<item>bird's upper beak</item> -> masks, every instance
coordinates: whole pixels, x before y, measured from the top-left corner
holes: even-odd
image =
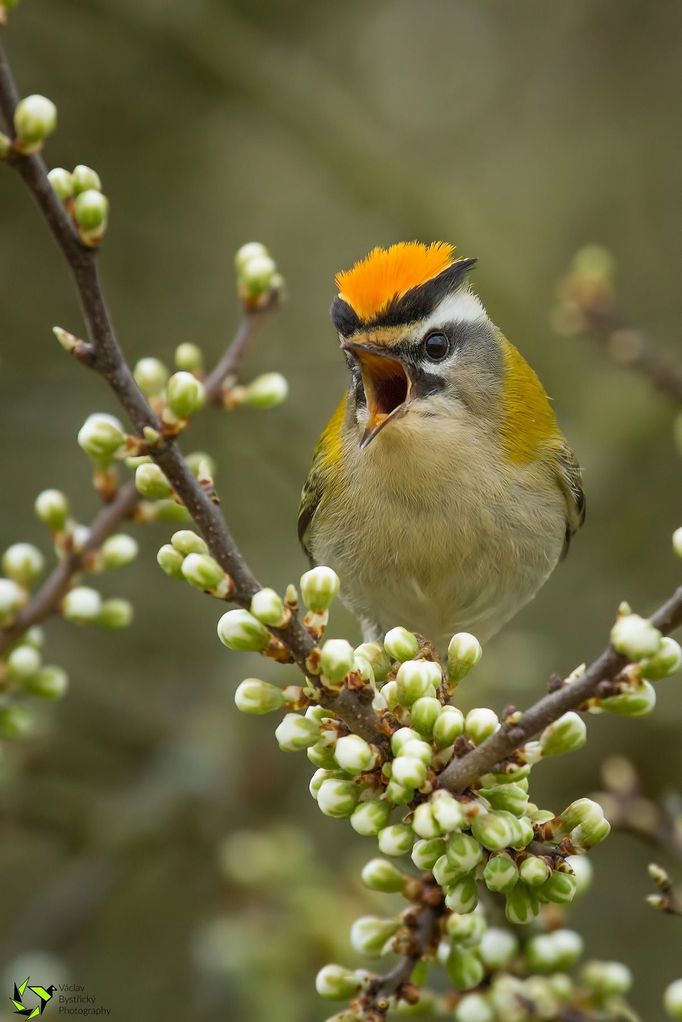
[[[390,421],[405,414],[412,395],[412,380],[407,368],[402,360],[389,354],[382,346],[347,342],[341,346],[356,358],[360,366],[369,415],[367,426],[360,444],[361,448],[365,448]]]

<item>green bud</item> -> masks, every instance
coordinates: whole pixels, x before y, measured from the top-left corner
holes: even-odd
[[[73,185],[72,176],[66,169],[59,167],[54,167],[47,175],[51,185],[57,196],[63,201],[73,195]]]
[[[53,102],[42,95],[36,94],[23,98],[16,106],[14,113],[14,126],[16,134],[24,152],[35,152],[39,150],[43,141],[56,130],[57,122],[57,109]]]
[[[682,979],[678,979],[673,982],[665,989],[663,1002],[666,1014],[671,1018],[677,1020],[682,1019]]]
[[[479,912],[474,912],[462,915],[453,912],[446,920],[446,932],[454,942],[462,946],[473,946],[478,945],[486,928],[486,923],[483,914]]]
[[[413,862],[418,869],[423,870],[431,870],[435,864],[445,854],[445,840],[441,837],[433,837],[435,838],[423,839],[416,841],[412,849],[411,856]]]
[[[366,981],[362,972],[350,970],[340,965],[330,964],[320,969],[316,977],[315,983],[317,992],[320,997],[333,1000],[347,1000],[355,996]]]
[[[455,1009],[455,1022],[494,1022],[495,1015],[486,998],[481,994],[475,993],[471,993],[462,998]]]
[[[600,704],[603,709],[615,714],[632,717],[639,717],[647,715],[652,712],[656,704],[656,693],[654,688],[647,679],[642,679],[639,684],[628,689],[616,695],[601,699]]]
[[[101,548],[104,569],[113,569],[125,566],[133,562],[138,553],[138,544],[134,538],[125,534],[116,534],[106,539]]]
[[[446,964],[446,971],[455,988],[459,990],[471,990],[482,982],[484,975],[484,967],[478,956],[473,951],[456,946],[454,946],[451,951]]]
[[[332,684],[339,684],[353,670],[355,654],[353,648],[346,640],[338,639],[326,640],[322,648],[320,661],[322,676]]]
[[[260,254],[252,254],[250,258],[241,258],[238,270],[240,281],[250,296],[258,297],[269,291],[272,286],[277,270],[275,262],[269,255],[262,253]]]
[[[417,654],[420,645],[419,641],[415,635],[402,627],[395,627],[386,633],[384,640],[384,647],[387,653],[392,660],[402,662],[410,660]]]
[[[419,837],[427,839],[440,836],[440,830],[431,810],[431,806],[429,802],[423,802],[415,808],[412,818],[412,827],[414,831]],[[417,763],[421,762],[413,758],[412,762]]]
[[[204,554],[208,554],[208,547],[203,539],[191,530],[186,529],[175,532],[171,538],[171,543],[174,549],[184,556],[194,553]]]
[[[288,395],[288,382],[282,374],[277,372],[269,372],[259,376],[244,387],[242,398],[244,404],[254,408],[265,410],[279,406],[285,401]]]
[[[589,961],[581,971],[581,979],[584,985],[595,995],[600,998],[616,995],[624,995],[629,991],[632,985],[632,976],[629,969],[623,963],[615,962]]]
[[[652,658],[646,659],[641,662],[641,668],[643,676],[651,681],[668,677],[677,672],[682,665],[682,648],[678,642],[669,636],[664,636],[657,654]]]
[[[378,843],[380,851],[385,855],[395,857],[403,855],[407,853],[411,850],[414,840],[414,834],[412,828],[405,824],[393,824],[381,829],[378,835]]]
[[[482,649],[478,640],[472,635],[466,632],[461,632],[452,636],[448,648],[447,664],[448,680],[453,685],[462,680],[479,661],[482,655]]]
[[[378,642],[368,642],[362,644],[355,649],[356,656],[361,657],[371,665],[376,682],[383,682],[391,669],[391,663],[382,645]]]
[[[508,930],[497,928],[489,928],[482,934],[479,950],[480,955],[485,966],[492,972],[496,972],[506,968],[518,952],[518,941],[514,934]]]
[[[440,714],[443,707],[437,698],[430,696],[424,696],[417,699],[413,704],[411,710],[411,723],[424,737],[431,737],[434,725]]]
[[[66,522],[69,512],[69,506],[67,498],[61,491],[54,489],[48,489],[41,492],[36,499],[34,509],[38,518],[56,532],[62,530]]]
[[[96,463],[107,465],[125,442],[125,436],[122,425],[116,417],[103,413],[94,413],[88,417],[78,433],[78,444]]]
[[[378,835],[380,831],[386,828],[391,814],[391,808],[386,800],[373,800],[359,803],[350,818],[351,825],[358,834],[369,837]]]
[[[84,586],[78,586],[68,592],[62,602],[62,614],[68,620],[81,625],[93,623],[97,620],[102,608],[102,602],[100,594],[92,588]]]
[[[347,818],[351,816],[357,804],[360,794],[360,788],[351,781],[340,779],[328,779],[323,782],[318,794],[318,805],[324,815],[336,818]]]
[[[281,689],[274,685],[256,678],[247,678],[240,683],[235,692],[234,700],[237,707],[240,711],[247,714],[260,715],[269,713],[279,709],[284,705],[285,700]]]
[[[303,602],[306,607],[315,612],[321,612],[328,609],[339,591],[340,582],[337,574],[331,568],[324,566],[318,566],[302,574],[300,581],[300,589]]]
[[[619,616],[611,631],[611,644],[616,651],[634,661],[655,656],[659,650],[662,636],[659,630],[648,620],[636,614],[629,613]]]
[[[38,650],[43,648],[45,640],[43,629],[38,626],[33,626],[27,630],[19,640],[22,645],[28,645]]]
[[[370,745],[358,735],[350,734],[337,739],[335,750],[335,758],[339,766],[349,774],[356,775],[372,769],[376,760],[376,756]]]
[[[473,875],[466,875],[455,881],[453,885],[448,888],[445,899],[445,904],[451,911],[462,914],[471,912],[476,908],[478,901],[478,891],[476,881]]]
[[[101,191],[102,185],[99,175],[91,168],[85,165],[77,165],[71,175],[73,191],[74,196],[89,190]]]
[[[427,776],[427,768],[422,761],[413,757],[404,756],[400,756],[392,761],[392,778],[403,787],[415,790],[423,785]]]
[[[12,140],[4,133],[0,131],[0,159],[6,159],[12,150]],[[0,16],[3,12],[3,4],[0,4]],[[4,5],[6,8],[6,0],[4,0]]]
[[[28,543],[15,543],[6,550],[2,559],[2,567],[7,577],[22,586],[30,586],[42,572],[44,565],[44,557],[38,548]]]
[[[446,850],[447,857],[452,866],[461,874],[468,874],[482,861],[483,856],[479,842],[469,835],[457,833],[449,838]]]
[[[265,588],[253,595],[250,608],[253,615],[264,624],[276,627],[280,627],[287,623],[289,615],[285,610],[284,604],[280,596],[272,588]]]
[[[300,751],[314,744],[319,740],[320,732],[320,724],[314,720],[295,713],[287,713],[275,731],[275,736],[280,748],[284,751]]]
[[[584,720],[576,713],[571,711],[566,713],[544,729],[540,737],[540,744],[543,756],[553,756],[575,751],[585,745],[587,738],[587,730]]]
[[[394,732],[391,737],[391,751],[395,757],[401,754],[405,745],[411,741],[420,739],[419,733],[413,729],[408,727],[401,727]]]
[[[101,233],[106,228],[109,211],[109,201],[103,192],[93,189],[80,192],[74,199],[74,215],[79,228],[87,234]]]
[[[171,577],[182,578],[182,573],[183,555],[170,544],[164,544],[159,550],[157,554],[157,562],[164,572]]]
[[[516,832],[516,819],[510,813],[500,812],[483,813],[473,820],[471,826],[471,832],[478,842],[489,851],[498,852],[511,845],[515,838]]]
[[[529,803],[528,792],[518,784],[511,783],[489,788],[481,788],[478,793],[490,803],[493,809],[505,811],[519,817],[524,815]]]
[[[139,388],[146,397],[158,396],[165,388],[169,374],[168,369],[158,358],[146,357],[139,360],[134,368],[133,374]]]
[[[461,872],[451,864],[446,853],[437,859],[432,868],[433,875],[438,885],[444,889],[448,888],[454,884],[461,876]]]
[[[554,870],[547,881],[538,889],[538,893],[543,901],[559,904],[570,904],[574,899],[577,888],[577,883],[575,877],[570,873],[562,872]]]
[[[476,745],[479,745],[499,729],[499,720],[496,713],[492,710],[487,708],[474,708],[466,715],[465,722],[465,729],[466,733]]]
[[[406,805],[411,802],[414,797],[414,790],[400,785],[395,779],[391,779],[386,786],[385,793],[387,799],[394,805]]]
[[[519,879],[519,871],[514,861],[506,854],[498,854],[490,857],[483,871],[483,879],[488,889],[493,892],[506,893],[512,890],[516,885]]]
[[[19,738],[23,737],[31,731],[33,726],[33,718],[23,707],[16,704],[0,707],[0,736],[9,739]]]
[[[525,884],[517,883],[505,896],[505,915],[508,921],[513,924],[523,925],[532,921],[539,911],[539,901],[536,895]]]
[[[183,577],[191,584],[200,589],[206,591],[217,590],[221,588],[226,589],[225,575],[221,566],[208,554],[191,553],[184,558],[181,569]]]
[[[318,767],[330,770],[336,769],[337,765],[334,754],[334,746],[321,742],[309,747],[306,751],[307,757],[312,764]]]
[[[67,674],[61,667],[54,665],[46,665],[24,682],[25,690],[36,697],[54,700],[61,699],[67,692],[69,683]]]
[[[5,578],[0,578],[0,625],[7,625],[13,620],[17,612],[26,601],[27,595],[23,589],[13,580]]]
[[[543,885],[549,878],[551,874],[551,868],[545,860],[539,857],[534,856],[530,856],[522,862],[519,868],[519,877],[528,887],[537,887]]]
[[[178,370],[191,373],[200,372],[203,367],[203,355],[201,349],[195,344],[188,342],[184,342],[176,347],[174,357],[175,365]]]
[[[571,833],[571,838],[576,847],[583,849],[588,849],[600,843],[608,837],[611,829],[609,821],[604,818],[600,820],[590,821],[575,828]]]
[[[430,797],[430,803],[433,816],[441,831],[446,832],[458,831],[465,826],[465,815],[460,803],[448,792],[444,790],[436,790]]]
[[[340,773],[337,771],[320,768],[315,771],[310,780],[309,785],[309,791],[314,800],[317,801],[319,795],[319,791],[325,780],[332,779],[339,779]]]
[[[101,627],[113,630],[123,629],[127,627],[132,623],[134,611],[132,605],[128,600],[120,598],[112,598],[104,601],[97,616],[96,623]]]
[[[255,257],[269,256],[267,248],[262,244],[258,242],[249,242],[241,246],[237,251],[235,255],[235,267],[238,273],[241,273],[244,268],[251,259]]]
[[[202,408],[205,402],[205,390],[202,382],[190,373],[183,371],[178,371],[170,377],[167,386],[167,401],[172,412],[181,419],[189,418]]]
[[[433,696],[435,685],[440,683],[440,669],[434,664],[428,661],[419,661],[411,660],[402,663],[397,673],[396,680],[398,699],[402,706],[409,707],[418,699],[425,696]]]
[[[270,637],[269,633],[265,627],[245,609],[235,609],[227,612],[220,618],[217,627],[218,636],[221,642],[230,649],[244,651],[261,651],[268,646]]]
[[[382,954],[385,945],[395,934],[400,927],[401,923],[400,919],[388,918],[373,916],[366,916],[356,919],[352,925],[350,935],[350,941],[353,948],[357,953],[372,956],[378,956]]]
[[[556,930],[550,933],[535,935],[527,942],[524,953],[528,969],[542,974],[571,970],[583,954],[583,941],[580,935],[570,930]]]
[[[464,731],[464,717],[461,711],[454,706],[446,705],[442,709],[433,727],[433,740],[438,749],[446,748],[453,744],[456,740]]]
[[[137,467],[135,474],[135,485],[138,492],[148,500],[159,500],[168,498],[172,492],[172,488],[165,475],[159,466],[153,463],[143,463]]]
[[[580,825],[599,823],[604,817],[603,809],[599,803],[589,798],[581,798],[573,802],[565,809],[561,815],[561,833],[568,833],[576,827]]]
[[[399,893],[404,889],[405,875],[392,863],[385,859],[375,858],[367,863],[362,870],[361,877],[364,884],[370,889],[384,893]]]
[[[28,645],[19,645],[8,656],[6,662],[7,674],[10,679],[17,682],[22,682],[28,679],[35,674],[39,670],[41,663],[41,655],[36,649]]]

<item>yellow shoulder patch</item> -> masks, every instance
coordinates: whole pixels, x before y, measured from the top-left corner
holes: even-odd
[[[505,372],[503,391],[504,418],[502,424],[502,440],[508,460],[515,464],[526,464],[536,459],[541,447],[561,436],[556,417],[544,388],[534,371],[519,352],[501,333],[500,341],[504,358]]]
[[[395,244],[386,249],[377,247],[350,269],[337,273],[336,282],[341,298],[348,303],[362,320],[370,319],[380,314],[393,299],[402,297],[411,289],[425,283],[453,265],[455,248],[449,243],[435,242],[428,245],[414,241]]]

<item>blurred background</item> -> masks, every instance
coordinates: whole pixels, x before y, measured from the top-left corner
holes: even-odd
[[[150,353],[168,361],[180,341],[196,341],[214,360],[239,322],[231,259],[248,239],[266,243],[288,281],[289,301],[260,336],[243,367],[246,379],[270,368],[288,375],[291,399],[273,413],[205,414],[192,430],[191,448],[210,449],[219,464],[217,481],[233,531],[260,578],[280,590],[306,567],[295,537],[296,504],[314,441],[343,388],[343,370],[328,317],[334,274],[376,245],[412,238],[449,240],[480,260],[473,279],[492,317],[538,369],[585,471],[589,518],[569,557],[538,598],[492,644],[461,697],[464,706],[525,704],[542,694],[551,671],[565,672],[601,650],[620,599],[647,613],[680,581],[669,537],[679,523],[682,489],[672,433],[673,409],[643,381],[615,367],[594,345],[560,336],[551,325],[557,283],[577,249],[591,241],[606,245],[617,260],[619,294],[630,318],[679,356],[681,211],[678,69],[682,7],[660,0],[515,1],[493,0],[381,0],[315,4],[294,0],[24,0],[4,35],[22,93],[42,92],[57,102],[61,124],[47,151],[52,165],[90,164],[100,172],[113,209],[101,266],[121,339],[131,360]],[[68,667],[72,684],[66,700],[45,710],[32,737],[4,752],[0,788],[0,970],[7,995],[13,978],[79,982],[118,1018],[312,1022],[328,1013],[313,992],[314,971],[328,959],[351,961],[346,926],[368,899],[355,876],[372,843],[319,813],[307,793],[308,762],[278,752],[271,718],[240,720],[232,701],[235,684],[247,674],[283,679],[255,656],[229,654],[214,638],[220,607],[159,573],[154,554],[172,527],[137,530],[143,553],[133,567],[102,581],[105,591],[134,600],[136,621],[125,634],[79,630],[59,620],[48,626],[49,658]],[[60,486],[85,523],[98,508],[75,432],[91,410],[117,411],[102,382],[67,359],[49,334],[54,322],[79,332],[79,312],[63,264],[18,179],[0,168],[0,405],[3,429],[0,546],[26,539],[49,549],[44,530],[30,512],[37,491]],[[659,1016],[660,990],[681,971],[679,926],[644,905],[650,850],[617,834],[595,853],[594,889],[571,915],[592,957],[624,960],[636,972],[635,1004],[647,1021]],[[555,810],[599,787],[599,763],[620,752],[637,762],[648,794],[661,797],[680,777],[682,708],[678,685],[661,683],[657,712],[645,721],[594,718],[584,752],[537,772],[537,801]],[[357,626],[339,608],[328,633],[355,638]]]

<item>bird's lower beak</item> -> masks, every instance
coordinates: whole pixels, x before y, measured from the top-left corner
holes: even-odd
[[[358,361],[360,366],[369,415],[367,425],[360,444],[361,448],[365,448],[390,421],[405,414],[411,395],[412,386],[410,378],[402,361],[387,354],[368,350],[366,346],[347,344],[344,349],[351,351]]]

